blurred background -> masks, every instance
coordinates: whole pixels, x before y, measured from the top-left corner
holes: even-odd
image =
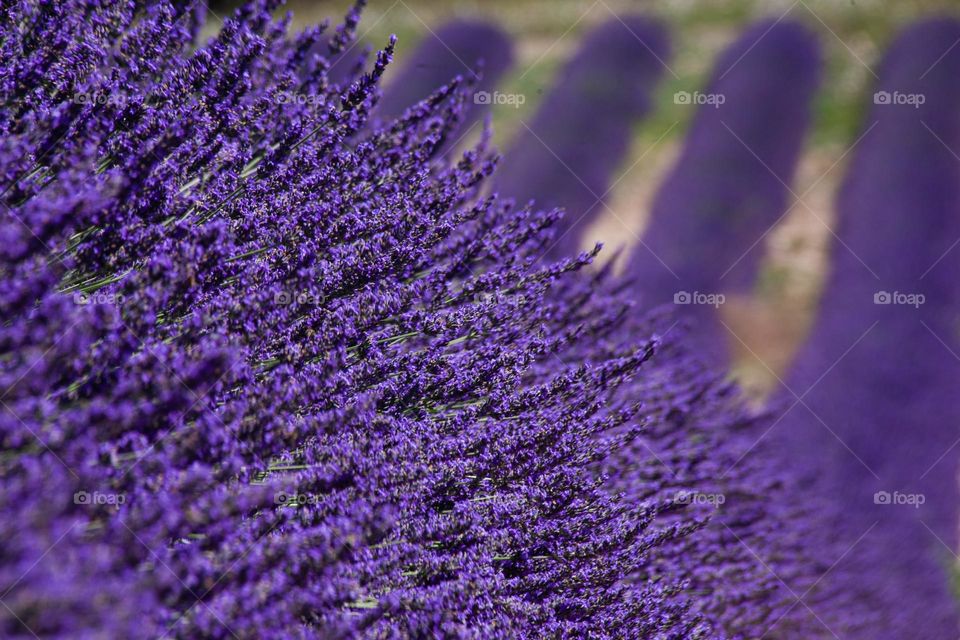
[[[513,40],[512,61],[495,85],[502,94],[523,97],[508,104],[492,104],[490,110],[497,147],[504,151],[533,118],[560,71],[592,29],[619,16],[638,14],[659,19],[668,27],[672,52],[663,62],[666,69],[652,86],[650,111],[632,123],[628,149],[613,173],[614,186],[585,236],[605,242],[602,258],[609,259],[617,248],[634,246],[644,234],[656,190],[676,161],[697,106],[677,103],[677,93],[703,90],[720,53],[737,39],[748,25],[762,19],[799,21],[818,35],[823,57],[822,74],[813,104],[812,118],[791,184],[786,212],[753,250],[762,254],[756,282],[748,292],[730,294],[718,312],[737,338],[730,338],[733,374],[758,400],[772,389],[809,330],[826,272],[837,189],[869,106],[879,60],[899,29],[922,17],[960,14],[956,0],[675,0],[654,3],[623,0],[370,0],[359,27],[360,41],[376,50],[385,45],[391,33],[399,37],[394,67],[384,83],[388,90],[419,45],[451,20],[466,19],[491,23]],[[288,0],[285,9],[293,13],[293,27],[303,27],[329,19],[334,26],[353,4],[351,0]],[[231,0],[211,0],[212,14],[223,18],[240,3]],[[462,142],[467,143],[479,136],[479,127]]]

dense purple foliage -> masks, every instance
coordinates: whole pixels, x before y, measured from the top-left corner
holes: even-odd
[[[702,362],[700,351],[673,351],[673,345],[660,351],[675,370],[667,377],[658,371],[633,383],[622,393],[640,398],[669,386],[669,403],[651,402],[645,407],[655,419],[639,437],[605,463],[616,487],[630,495],[654,495],[666,502],[684,506],[682,511],[667,513],[683,521],[693,516],[705,524],[695,535],[671,540],[653,551],[658,574],[669,581],[684,580],[691,594],[691,611],[701,617],[704,637],[746,640],[760,637],[791,608],[793,598],[770,566],[775,557],[767,552],[766,543],[770,538],[779,541],[774,553],[796,558],[805,557],[789,547],[798,543],[795,536],[796,523],[783,517],[797,515],[780,509],[785,502],[795,498],[779,472],[771,472],[767,458],[750,455],[759,434],[769,423],[741,408],[733,385],[718,381],[706,394],[699,384],[689,385],[690,357]],[[653,318],[655,326],[662,326],[663,318]]]
[[[523,124],[506,153],[494,187],[499,193],[522,202],[533,200],[544,207],[563,206],[567,214],[554,229],[555,239],[548,247],[547,257],[556,258],[572,254],[579,248],[585,230],[605,208],[609,189],[628,150],[633,126],[649,111],[653,86],[664,70],[663,60],[670,54],[667,34],[660,24],[647,18],[626,16],[612,19],[588,33],[574,56],[564,67],[531,122]]]
[[[195,46],[196,18],[161,2],[74,1],[57,4],[21,3],[3,8],[0,65],[0,316],[0,513],[0,636],[91,639],[96,637],[649,638],[722,637],[725,620],[711,620],[723,603],[726,616],[765,607],[758,565],[729,571],[728,548],[695,541],[710,510],[675,499],[709,476],[718,438],[747,424],[735,394],[680,347],[661,340],[600,275],[584,273],[590,254],[545,266],[539,261],[558,213],[515,209],[479,193],[494,164],[483,141],[451,166],[437,150],[462,119],[468,91],[456,81],[381,128],[369,124],[394,44],[379,52],[370,71],[333,83],[312,53],[324,38],[331,58],[346,54],[353,40],[358,10],[333,35],[313,28],[289,39],[270,1],[244,7],[208,44]],[[661,453],[653,460],[637,439],[641,435]],[[690,586],[724,587],[703,596]]]
[[[386,88],[376,110],[377,115],[389,118],[399,117],[407,109],[430,95],[440,87],[457,77],[465,78],[473,84],[474,92],[462,114],[463,121],[457,137],[463,136],[470,131],[469,125],[475,122],[492,101],[486,99],[513,62],[513,46],[509,36],[496,26],[485,22],[466,20],[455,20],[435,29],[430,30],[395,75],[388,73],[385,77]]]
[[[713,306],[696,302],[695,295],[713,296],[752,285],[763,247],[763,239],[785,209],[793,175],[810,118],[810,106],[818,81],[819,60],[818,45],[812,34],[799,24],[785,20],[774,23],[765,20],[752,26],[721,54],[705,90],[677,95],[678,100],[695,106],[700,101],[680,157],[658,191],[652,205],[649,226],[631,254],[625,271],[634,282],[635,294],[645,308],[674,302],[675,294],[686,293],[692,304],[682,311],[697,318],[699,334],[720,352],[728,334],[715,323]]]
[[[936,19],[910,27],[893,43],[879,70],[880,79],[838,201],[839,223],[828,284],[822,297],[819,318],[781,394],[785,410],[768,435],[770,455],[779,455],[797,483],[796,494],[806,496],[812,512],[805,550],[811,571],[788,582],[804,599],[775,630],[784,637],[801,637],[795,630],[801,618],[810,630],[803,637],[882,639],[957,637],[960,615],[948,583],[957,543],[957,468],[960,409],[957,325],[959,251],[953,246],[960,233],[960,118],[960,47],[960,22]]]

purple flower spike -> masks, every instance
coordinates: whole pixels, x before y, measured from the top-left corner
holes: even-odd
[[[678,161],[654,198],[649,226],[641,242],[633,249],[625,272],[635,281],[634,289],[643,307],[672,303],[691,305],[683,309],[698,318],[699,333],[711,336],[704,341],[722,346],[727,335],[713,325],[714,307],[709,303],[724,293],[751,285],[762,253],[762,237],[784,212],[794,171],[810,120],[810,104],[818,83],[819,49],[814,36],[798,23],[764,21],[752,26],[720,56],[706,90],[676,93],[673,100],[682,108],[698,109]]]
[[[832,637],[814,615],[840,637],[871,640],[956,637],[960,615],[949,585],[958,539],[957,443],[960,406],[957,325],[960,255],[954,246],[960,235],[960,86],[960,22],[934,19],[908,28],[890,48],[879,70],[880,79],[838,202],[839,217],[832,269],[821,303],[820,317],[800,354],[781,400],[789,407],[770,433],[795,477],[796,501],[808,505],[813,523],[805,535],[812,571],[790,583],[796,593],[809,593],[777,629],[787,637],[804,622],[818,634],[803,637]]]
[[[497,173],[495,188],[502,195],[524,202],[533,199],[540,208],[562,207],[567,212],[555,230],[556,236],[545,254],[552,258],[574,254],[581,244],[584,231],[604,209],[608,190],[629,148],[632,128],[650,109],[652,89],[664,70],[663,60],[670,55],[667,34],[660,24],[641,16],[610,20],[588,34],[574,57],[566,64],[531,122],[525,123],[505,154]]]
[[[387,74],[384,94],[377,108],[377,114],[386,118],[398,117],[408,108],[431,95],[441,87],[459,76],[476,83],[470,105],[464,110],[460,133],[464,134],[492,101],[487,99],[500,79],[513,63],[513,45],[509,35],[493,24],[475,20],[454,20],[427,34],[410,57],[395,74]]]

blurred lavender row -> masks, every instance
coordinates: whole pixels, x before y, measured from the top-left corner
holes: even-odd
[[[785,462],[799,475],[798,496],[820,501],[827,513],[811,532],[810,549],[820,574],[811,577],[816,584],[790,584],[799,595],[814,587],[793,614],[822,617],[822,637],[881,639],[958,637],[957,601],[950,591],[950,567],[956,565],[958,496],[956,478],[960,409],[957,325],[959,251],[953,247],[960,235],[960,122],[960,47],[960,23],[937,19],[908,28],[888,51],[880,70],[880,82],[838,201],[839,221],[830,274],[815,327],[801,351],[779,401],[788,407],[770,434]],[[858,607],[868,613],[869,627],[846,626]]]
[[[668,36],[660,24],[646,18],[628,16],[610,20],[588,33],[577,52],[561,71],[531,122],[523,124],[506,152],[497,174],[495,188],[502,195],[515,198],[520,204],[533,199],[540,208],[563,207],[567,214],[556,227],[554,240],[546,255],[553,258],[570,255],[580,247],[582,234],[604,209],[609,188],[629,149],[634,125],[650,110],[652,89],[664,70],[664,60],[669,54]]]
[[[486,22],[465,20],[454,20],[427,34],[395,76],[387,75],[388,84],[376,111],[383,118],[398,118],[403,112],[458,76],[475,83],[474,104],[467,106],[462,115],[463,120],[457,132],[464,136],[490,103],[485,98],[513,63],[513,46],[509,36],[497,27]]]
[[[707,304],[725,292],[742,290],[752,284],[762,253],[762,240],[785,210],[793,174],[810,120],[810,105],[818,83],[819,51],[815,37],[798,23],[763,21],[752,26],[720,56],[705,92],[677,94],[678,102],[701,102],[686,138],[680,157],[658,191],[652,205],[650,222],[641,242],[634,247],[625,273],[634,280],[634,291],[644,307],[674,302],[687,305],[682,313],[697,318],[697,332],[714,351],[722,352],[727,333],[715,321],[716,304]]]

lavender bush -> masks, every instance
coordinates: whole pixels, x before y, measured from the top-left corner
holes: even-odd
[[[960,367],[956,358],[957,276],[960,255],[951,247],[960,233],[960,168],[954,151],[960,148],[960,88],[955,81],[960,73],[960,22],[934,19],[908,28],[889,49],[879,70],[879,82],[838,201],[839,223],[832,259],[833,265],[821,303],[820,316],[781,394],[781,416],[770,432],[770,456],[779,455],[796,480],[798,494],[806,496],[813,515],[796,521],[810,523],[805,550],[811,570],[789,581],[792,589],[805,597],[773,631],[784,637],[796,637],[800,618],[815,631],[802,637],[887,638],[955,638],[960,612],[948,584],[957,544],[956,427],[960,419],[956,388]]]
[[[649,110],[653,86],[663,71],[663,60],[669,56],[668,38],[661,25],[646,18],[626,16],[612,19],[588,33],[578,51],[562,70],[531,122],[523,126],[507,151],[496,181],[497,191],[520,201],[535,200],[541,207],[563,206],[568,213],[554,229],[555,239],[548,247],[547,256],[554,259],[577,252],[586,228],[604,209],[608,190],[627,152],[632,128]]]
[[[724,637],[724,623],[689,590],[691,569],[726,583],[725,593],[704,602],[765,608],[755,569],[730,573],[721,550],[696,540],[710,511],[668,497],[707,475],[715,437],[748,423],[731,388],[650,327],[600,274],[583,273],[593,254],[539,264],[558,212],[517,209],[479,193],[494,164],[485,140],[451,164],[436,152],[462,118],[468,90],[456,80],[381,127],[369,124],[394,42],[378,53],[371,67],[337,82],[311,53],[324,40],[331,60],[348,52],[359,17],[359,6],[333,34],[315,27],[290,38],[267,0],[245,6],[205,45],[196,44],[199,16],[178,4],[77,0],[3,6],[0,62],[0,278],[0,442],[0,523],[0,627],[3,637],[632,638]],[[670,457],[625,456],[640,445],[640,432]]]

